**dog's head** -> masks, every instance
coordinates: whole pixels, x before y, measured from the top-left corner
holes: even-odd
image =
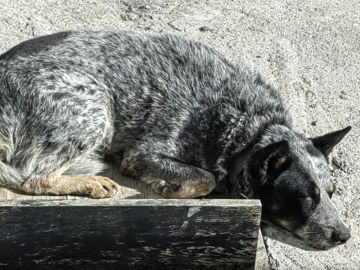
[[[338,215],[337,211],[331,202],[331,198],[335,190],[335,184],[331,181],[328,157],[334,146],[339,143],[350,129],[350,127],[312,139],[307,139],[285,127],[279,126],[269,130],[263,137],[257,150],[251,151],[246,155],[241,155],[233,160],[229,169],[229,179],[234,184],[232,192],[243,193],[249,197],[261,199],[262,205],[262,216],[264,233],[290,244],[306,249],[316,249],[325,250],[344,243],[351,237],[349,231]]]

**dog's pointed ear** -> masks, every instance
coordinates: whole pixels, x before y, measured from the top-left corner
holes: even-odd
[[[278,175],[289,167],[292,161],[290,155],[289,144],[286,140],[274,143],[273,143],[262,148],[258,150],[252,155],[248,165],[250,175],[257,185],[262,185],[271,179],[275,179]]]
[[[333,132],[314,138],[311,139],[315,147],[319,150],[326,156],[328,156],[336,145],[338,144],[351,129],[351,126],[346,127],[346,128]]]

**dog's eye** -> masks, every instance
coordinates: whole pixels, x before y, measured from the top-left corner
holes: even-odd
[[[300,201],[302,206],[305,211],[312,211],[314,210],[316,205],[314,201],[311,197],[307,196],[308,197],[300,197]]]

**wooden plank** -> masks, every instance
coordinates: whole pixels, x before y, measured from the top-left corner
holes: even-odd
[[[109,169],[109,170],[103,174],[114,180],[119,183],[120,187],[120,192],[116,199],[122,199],[126,198],[129,199],[162,198],[154,193],[151,188],[140,182],[125,177],[121,175],[115,166]],[[66,200],[72,200],[71,204],[75,205],[78,203],[78,206],[83,205],[79,202],[74,202],[73,200],[85,201],[89,201],[89,199],[83,197],[71,196],[34,196],[30,195],[18,194],[4,188],[0,188],[0,201],[8,201],[6,202],[14,201],[12,205],[13,206],[17,205],[16,201],[32,200],[37,201],[43,201],[39,206],[44,206],[49,205],[51,201],[56,200],[65,200],[64,204],[66,204]],[[263,269],[261,262],[263,262],[263,258],[267,257],[266,249],[262,248],[263,244],[262,240],[260,240],[261,246],[259,243],[259,248],[257,252],[257,264],[256,269]],[[95,199],[95,205],[97,202]],[[7,205],[11,205],[10,203]],[[1,270],[1,264],[0,267]]]
[[[0,266],[7,269],[172,269],[254,269],[256,248],[260,220],[261,206],[258,200],[138,200],[134,199],[128,200],[87,200],[31,201],[9,201],[0,203]]]

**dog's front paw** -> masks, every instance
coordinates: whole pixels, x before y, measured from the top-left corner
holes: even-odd
[[[159,195],[164,197],[169,198],[173,197],[173,194],[179,190],[180,186],[181,185],[172,185],[167,182],[163,180],[159,180],[152,183],[152,189]]]
[[[205,196],[211,192],[215,187],[215,182],[207,181],[203,179],[194,179],[192,180],[185,180],[178,184],[171,184],[166,181],[162,180],[157,180],[152,183],[152,187],[155,192],[160,195],[166,198],[196,198]]]
[[[112,197],[118,193],[119,189],[119,188],[118,184],[106,177],[100,176],[90,176],[85,185],[86,187],[86,195],[87,195],[92,198],[108,198]]]

